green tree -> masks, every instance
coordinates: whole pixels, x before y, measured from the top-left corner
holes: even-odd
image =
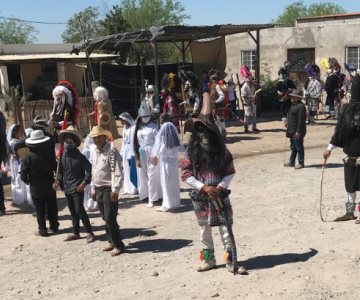
[[[342,13],[347,12],[342,7],[336,4],[330,2],[320,3],[316,3],[309,5],[311,6],[306,6],[303,1],[297,1],[285,7],[284,11],[274,20],[272,22],[277,24],[281,24],[287,26],[294,26],[297,18],[309,17],[325,15],[332,14]]]
[[[33,26],[29,24],[15,20],[5,20],[0,22],[0,43],[5,44],[24,44],[31,43],[36,41],[36,36],[37,32]]]
[[[104,34],[109,35],[124,32],[129,28],[129,26],[123,15],[122,8],[117,5],[114,5],[110,11],[106,14],[105,19],[100,21],[100,23],[104,30]]]
[[[67,21],[67,25],[66,29],[61,36],[64,43],[77,43],[81,41],[85,38],[86,40],[94,38],[103,35],[104,31],[101,25],[99,18],[99,11],[97,7],[90,6],[80,12],[75,14]]]
[[[134,31],[154,26],[177,25],[181,24],[184,20],[189,18],[189,16],[185,14],[185,9],[179,1],[169,0],[123,0],[121,5],[123,14],[128,26],[128,31]],[[164,62],[173,61],[181,56],[179,52],[174,45],[167,43],[158,44],[158,56],[159,62]],[[154,58],[153,57],[153,50],[150,45],[140,45],[136,44],[136,57],[133,55],[129,56],[131,61],[138,61],[140,55],[147,60]]]

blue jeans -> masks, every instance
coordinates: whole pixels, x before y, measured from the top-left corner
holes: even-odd
[[[290,145],[291,153],[289,161],[290,163],[295,164],[296,157],[298,156],[298,160],[299,164],[303,165],[304,163],[304,155],[305,157],[304,148],[304,143],[303,145],[304,139],[305,138],[301,137],[299,139],[295,139],[295,134],[291,134],[290,139]]]

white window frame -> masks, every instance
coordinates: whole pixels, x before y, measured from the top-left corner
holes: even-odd
[[[241,65],[246,65],[252,73],[256,71],[256,50],[252,50],[253,49],[249,50],[241,50]],[[250,66],[249,64],[244,62],[244,54],[250,52],[251,59],[250,62]]]
[[[349,48],[356,48],[358,49],[357,58],[357,64],[355,64],[358,69],[360,69],[360,46],[358,45],[350,45],[345,47],[345,59],[346,63],[350,64],[349,63],[348,56],[348,52]],[[352,62],[351,62],[352,64],[354,63]]]

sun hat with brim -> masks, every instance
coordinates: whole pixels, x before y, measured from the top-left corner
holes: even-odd
[[[26,145],[31,146],[29,147],[33,146],[40,145],[38,144],[44,143],[49,140],[50,140],[50,137],[44,135],[44,132],[41,130],[33,130],[30,135],[30,137],[25,140]]]
[[[304,97],[302,92],[300,91],[293,91],[293,92],[288,94],[288,96],[300,99],[303,99]]]
[[[81,136],[75,128],[71,125],[66,129],[60,131],[58,137],[58,142],[60,143],[64,143],[65,139],[68,137],[72,139],[75,143],[77,148],[78,147],[79,147],[81,143]]]
[[[103,129],[101,126],[94,126],[91,131],[90,133],[90,137],[94,138],[95,137],[103,135],[107,137],[109,140],[112,136],[112,135],[111,131]]]

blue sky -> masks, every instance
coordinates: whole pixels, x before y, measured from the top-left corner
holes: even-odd
[[[192,25],[233,24],[267,23],[276,18],[284,9],[288,5],[296,1],[294,0],[223,0],[218,1],[212,0],[180,0],[190,18],[185,21],[185,24]],[[109,8],[116,4],[120,4],[122,0],[64,0],[60,1],[48,0],[0,0],[0,17],[14,17],[27,20],[50,22],[66,22],[72,15],[84,9],[89,6],[98,6],[103,16]],[[38,31],[37,39],[36,43],[57,43],[61,42],[61,34],[65,29],[65,25],[43,25],[33,24]],[[360,12],[360,0],[341,1],[330,1],[341,6],[349,12]],[[303,1],[306,5],[317,3],[330,2],[319,0],[317,1]]]

